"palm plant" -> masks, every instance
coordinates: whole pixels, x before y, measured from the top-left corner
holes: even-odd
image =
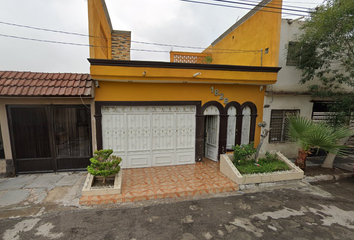
[[[295,164],[305,171],[306,164],[306,160],[307,156],[311,153],[311,150],[317,148],[317,149],[322,148],[327,152],[332,153],[338,155],[347,155],[346,146],[337,143],[340,139],[354,135],[353,131],[346,127],[333,128],[325,123],[321,122],[316,123],[309,119],[305,117],[301,116],[288,116],[287,121],[287,135],[290,140],[297,142],[300,148],[298,154]]]

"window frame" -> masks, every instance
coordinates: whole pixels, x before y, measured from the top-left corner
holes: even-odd
[[[291,51],[295,51],[292,49],[290,49],[295,47],[297,43],[296,41],[289,41],[287,45],[287,49],[286,62],[286,66],[296,66],[296,61],[297,63],[296,59],[292,59],[292,55],[291,53],[290,55]]]
[[[272,109],[271,112],[270,117],[270,121],[269,125],[271,129],[271,130],[269,134],[268,141],[270,143],[281,143],[292,142],[288,139],[287,139],[285,131],[286,127],[285,125],[286,123],[285,118],[286,120],[287,114],[291,114],[300,115],[300,109]],[[275,124],[273,119],[281,119],[280,130],[279,128],[275,128],[274,125]],[[275,137],[273,133],[272,130],[275,130],[280,131],[280,141],[279,139],[279,135],[277,132]],[[275,112],[279,112],[282,111],[282,116],[274,116]],[[276,140],[271,139],[273,138],[276,138]]]

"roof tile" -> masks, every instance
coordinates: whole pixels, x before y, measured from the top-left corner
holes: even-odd
[[[3,78],[8,78],[8,76],[13,72],[11,71],[7,71],[7,73],[6,71],[2,77]]]
[[[22,92],[22,95],[26,96],[28,94],[30,87],[26,86],[25,86]]]
[[[70,96],[72,91],[72,88],[65,88],[65,94],[66,96]]]
[[[10,78],[15,78],[15,76],[16,76],[18,72],[11,72],[9,76],[7,77]]]
[[[80,88],[73,88],[72,96],[73,95],[78,95],[78,89]]]
[[[53,90],[52,95],[58,95],[59,93],[60,88],[58,87],[54,87]]]
[[[66,86],[68,87],[72,87],[74,85],[75,81],[76,80],[72,80],[68,81],[68,82]]]
[[[46,90],[45,95],[52,95],[53,89],[55,89],[51,87],[47,87]]]
[[[17,86],[15,93],[14,91],[14,95],[20,95],[21,94],[24,87],[22,86],[18,87]]]
[[[28,95],[31,95],[29,96],[34,95],[35,87],[30,87],[28,90]]]
[[[85,88],[80,88],[78,89],[78,93],[81,97],[81,95],[84,95]]]
[[[63,73],[51,73],[29,72],[7,71],[0,71],[0,96],[64,96],[77,96],[83,95],[88,96],[92,96],[92,80],[89,74]]]
[[[29,76],[31,72],[24,72],[24,73],[21,77],[25,79],[27,79]]]

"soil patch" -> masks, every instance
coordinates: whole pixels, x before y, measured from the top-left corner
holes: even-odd
[[[305,170],[305,175],[307,176],[311,176],[328,175],[341,175],[345,173],[351,173],[348,171],[336,168],[324,168],[320,166],[307,166]]]
[[[114,179],[106,179],[106,181],[107,182],[103,183],[102,179],[97,179],[95,178],[93,182],[92,187],[113,187],[114,185]]]

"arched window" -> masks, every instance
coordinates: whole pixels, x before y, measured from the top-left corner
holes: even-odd
[[[241,144],[247,144],[250,142],[250,138],[251,122],[251,108],[247,106],[245,107],[244,107],[242,112],[243,116],[242,125],[241,142]]]
[[[227,132],[227,146],[226,146],[228,150],[231,150],[234,145],[235,145],[236,137],[236,123],[237,117],[236,119],[237,112],[236,108],[233,106],[231,106],[228,110],[228,118],[227,123],[228,121]]]

